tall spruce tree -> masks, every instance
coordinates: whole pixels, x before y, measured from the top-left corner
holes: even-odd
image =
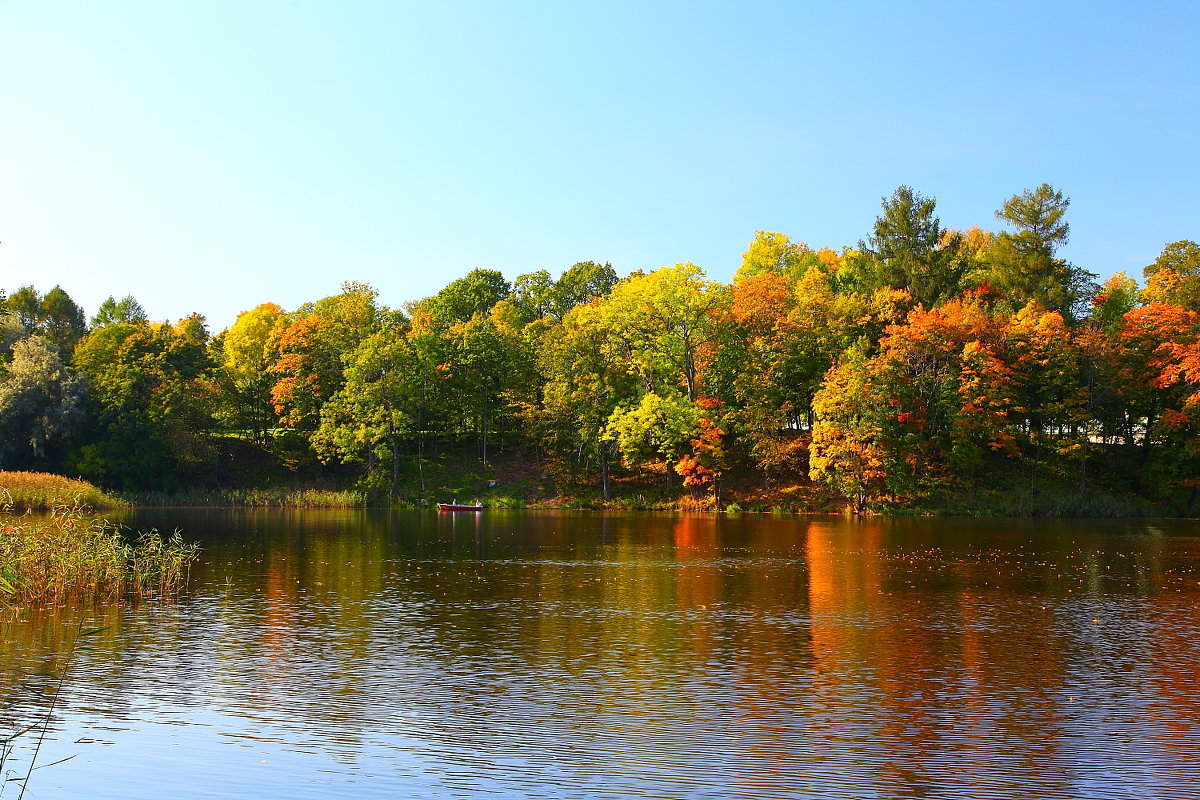
[[[998,219],[1011,225],[1015,230],[1001,233],[992,244],[986,280],[1018,308],[1032,299],[1048,310],[1060,311],[1067,320],[1077,320],[1085,313],[1084,302],[1096,293],[1095,275],[1057,257],[1057,249],[1068,242],[1070,227],[1064,216],[1071,201],[1047,182],[1038,187],[1013,196],[995,213]]]
[[[896,189],[891,197],[882,199],[882,214],[875,220],[873,234],[858,246],[865,258],[860,259],[863,288],[872,291],[887,286],[908,291],[916,302],[931,308],[959,292],[967,262],[962,256],[962,240],[959,234],[944,230],[935,214],[936,198],[925,197],[905,184]]]

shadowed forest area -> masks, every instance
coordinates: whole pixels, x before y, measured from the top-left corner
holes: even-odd
[[[1069,234],[1067,197],[1047,184],[1010,197],[996,213],[1000,232],[943,228],[932,200],[903,185],[887,198],[868,235],[851,247],[815,249],[782,233],[756,232],[731,283],[714,282],[689,262],[620,278],[609,264],[581,261],[555,277],[543,269],[508,281],[499,272],[478,268],[425,299],[388,309],[368,285],[346,282],[340,293],[288,310],[268,301],[242,313],[228,330],[212,333],[199,313],[172,323],[153,321],[133,296],[108,299],[91,320],[62,288],[19,287],[0,299],[0,469],[48,471],[84,478],[110,490],[169,498],[213,490],[277,488],[358,489],[379,503],[416,502],[450,493],[476,494],[496,504],[815,510],[1081,515],[1193,514],[1200,481],[1200,245],[1184,239],[1167,245],[1139,282],[1121,272],[1104,282],[1058,255]]]

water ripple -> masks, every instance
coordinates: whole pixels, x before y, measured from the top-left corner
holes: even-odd
[[[710,518],[561,516],[501,517],[464,530],[429,516],[247,514],[203,517],[206,555],[193,593],[176,603],[53,611],[7,627],[5,725],[37,719],[79,613],[111,627],[79,649],[39,762],[75,757],[36,776],[41,796],[105,798],[297,797],[520,798],[1189,798],[1200,794],[1200,639],[1196,614],[1200,544],[1190,529],[1170,536],[1064,527],[971,529],[969,538],[952,523],[889,524],[760,519],[723,526]],[[198,518],[156,520],[158,527],[197,530]],[[11,763],[17,769],[29,752],[21,741]]]

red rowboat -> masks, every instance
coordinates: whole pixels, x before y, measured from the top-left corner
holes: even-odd
[[[439,503],[438,506],[439,511],[446,512],[476,512],[484,510],[482,504],[478,503],[472,505],[458,504],[456,499],[454,503]]]

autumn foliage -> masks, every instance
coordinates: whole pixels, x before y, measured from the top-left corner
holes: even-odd
[[[108,486],[143,488],[229,480],[229,442],[246,442],[286,469],[351,482],[401,500],[429,495],[446,463],[469,461],[480,474],[498,474],[505,459],[524,458],[561,493],[615,501],[623,491],[685,497],[694,508],[711,507],[727,497],[796,490],[823,511],[842,506],[861,513],[898,507],[952,508],[963,499],[998,493],[1024,500],[1046,493],[1110,493],[1188,511],[1200,486],[1200,247],[1189,241],[1172,242],[1145,271],[1146,287],[1120,272],[1098,285],[1093,275],[1061,258],[1069,200],[1046,184],[1009,198],[997,212],[1003,231],[942,228],[932,199],[904,186],[883,201],[881,214],[862,241],[839,249],[813,248],[780,232],[756,231],[729,283],[710,280],[695,264],[683,263],[619,277],[610,265],[582,261],[555,278],[543,269],[509,280],[494,270],[476,269],[429,298],[388,309],[369,285],[345,283],[340,293],[289,310],[267,302],[243,313],[229,329],[212,336],[197,314],[172,324],[151,322],[133,298],[107,301],[89,331],[61,289],[51,303],[27,287],[12,295],[0,323],[0,467],[68,470]]]

